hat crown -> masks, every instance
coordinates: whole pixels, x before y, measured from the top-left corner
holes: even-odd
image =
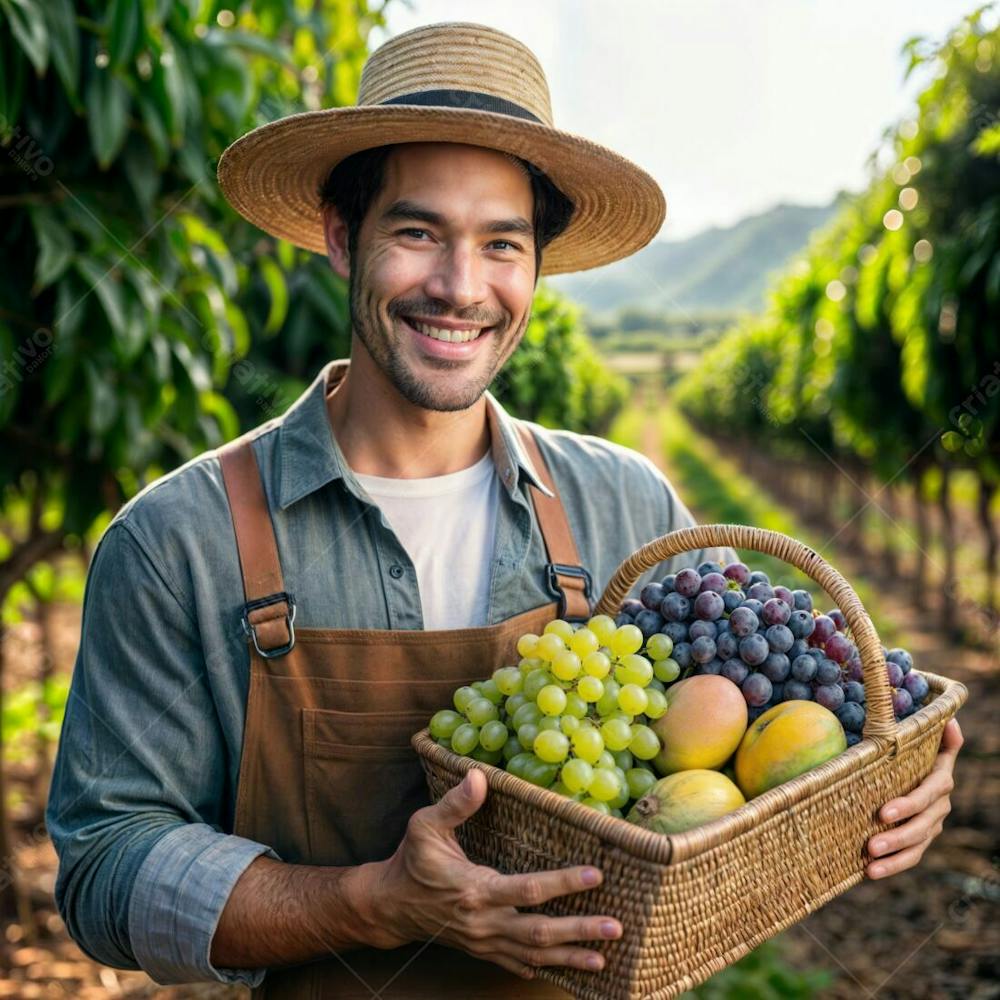
[[[470,22],[445,22],[416,28],[398,35],[387,41],[370,56],[362,70],[357,105],[377,105],[389,102],[400,103],[401,97],[433,91],[451,91],[449,106],[460,106],[463,93],[474,95],[486,94],[524,109],[546,126],[553,127],[549,89],[545,75],[535,55],[519,40],[497,29]],[[472,96],[467,106],[474,106]]]

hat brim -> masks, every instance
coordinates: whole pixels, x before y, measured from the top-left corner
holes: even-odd
[[[576,206],[568,229],[544,248],[540,273],[547,275],[591,269],[626,257],[648,244],[658,234],[666,215],[666,202],[660,187],[650,175],[620,155],[585,138],[538,123],[492,112],[408,105],[372,105],[330,109],[293,115],[259,127],[228,146],[218,164],[218,180],[226,198],[240,214],[265,232],[317,253],[326,253],[318,191],[333,166],[355,151],[391,143],[441,141],[475,145],[518,156],[539,167]]]

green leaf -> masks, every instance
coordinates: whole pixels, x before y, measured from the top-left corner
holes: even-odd
[[[115,267],[108,269],[100,262],[92,258],[80,258],[76,264],[77,271],[87,280],[92,291],[101,303],[109,324],[116,337],[125,337],[126,318],[121,286],[116,278]]]
[[[136,51],[142,30],[142,8],[140,0],[113,0],[106,19],[108,27],[108,51],[112,67],[121,67],[130,60]]]
[[[18,51],[14,40],[0,33],[0,142],[6,142],[18,117],[23,99],[26,62],[22,53]]]
[[[47,0],[44,7],[51,45],[51,58],[69,101],[77,111],[81,109],[78,92],[80,62],[79,49],[79,37],[76,20],[76,14],[70,0]]]
[[[93,152],[102,169],[106,169],[120,152],[126,136],[128,123],[127,115],[130,100],[128,90],[122,81],[108,70],[97,70],[91,78],[86,90],[86,103],[88,124]]]
[[[0,0],[0,10],[5,14],[12,33],[19,46],[32,63],[39,77],[43,75],[47,67],[49,51],[49,35],[43,12],[33,0]]]
[[[204,391],[199,394],[199,405],[204,413],[214,418],[219,430],[219,436],[223,442],[231,440],[239,434],[239,423],[237,415],[229,401],[219,393],[212,391]]]
[[[30,214],[39,247],[39,251],[36,262],[34,286],[32,292],[36,294],[56,281],[63,273],[73,257],[74,249],[73,241],[67,229],[58,220],[53,210],[47,207],[38,207],[31,210]]]
[[[264,334],[271,334],[279,330],[286,318],[288,309],[288,293],[287,284],[283,273],[271,257],[261,257],[258,262],[262,278],[267,286],[270,297],[270,306],[264,327]]]
[[[942,434],[941,438],[941,442],[946,451],[956,453],[962,449],[964,443],[964,439],[958,432],[952,431],[947,431]]]
[[[84,368],[89,397],[88,425],[92,434],[99,437],[104,435],[111,427],[118,413],[118,399],[113,386],[102,374],[92,361],[84,361]]]

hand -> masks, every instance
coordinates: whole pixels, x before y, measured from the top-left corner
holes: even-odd
[[[953,771],[956,757],[964,741],[957,719],[952,718],[943,729],[938,755],[931,771],[921,784],[907,795],[890,801],[883,806],[879,815],[883,822],[891,822],[909,818],[907,822],[891,830],[876,835],[870,839],[867,846],[870,857],[877,859],[867,865],[866,873],[869,878],[876,879],[896,874],[918,864],[929,845],[941,831],[944,819],[951,812],[950,793],[954,787]]]
[[[391,858],[385,861],[373,888],[374,924],[381,929],[372,943],[384,949],[431,938],[497,964],[529,980],[534,977],[536,967],[557,965],[597,971],[605,964],[600,953],[572,944],[579,941],[619,938],[623,932],[619,922],[607,916],[552,917],[518,912],[517,906],[535,906],[562,895],[583,891],[601,883],[601,871],[584,866],[506,876],[491,868],[471,863],[458,844],[454,830],[480,808],[486,797],[486,776],[474,768],[436,804],[419,810],[411,816],[404,839]]]

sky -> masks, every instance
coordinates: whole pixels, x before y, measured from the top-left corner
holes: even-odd
[[[887,127],[912,113],[921,80],[903,81],[902,43],[917,33],[938,40],[978,5],[970,0],[562,0],[391,0],[387,9],[388,32],[378,29],[370,36],[371,47],[409,28],[446,20],[474,21],[504,30],[526,44],[537,56],[548,78],[556,126],[610,147],[645,168],[663,188],[669,209],[660,239],[680,239],[713,226],[727,226],[782,202],[821,205],[842,189],[858,190],[866,185],[868,159]]]

